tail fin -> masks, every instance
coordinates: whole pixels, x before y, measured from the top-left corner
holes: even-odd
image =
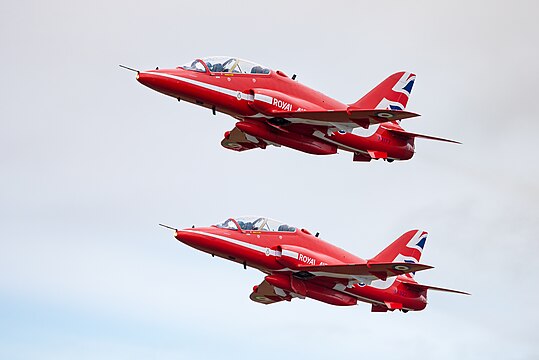
[[[377,86],[355,103],[349,105],[351,108],[360,109],[379,109],[404,110],[409,99],[416,76],[416,75],[409,72],[398,72],[388,77]]]
[[[368,262],[396,262],[419,263],[426,241],[428,233],[421,230],[411,230],[402,235]],[[426,298],[428,290],[438,291],[470,295],[469,293],[462,291],[439,287],[426,285],[417,283],[413,277],[413,272],[397,276],[397,287],[411,290],[419,294],[423,294]],[[373,311],[385,311],[383,306],[380,310],[373,307]],[[386,303],[386,307],[392,310],[390,304]]]
[[[377,262],[396,262],[419,263],[428,233],[421,230],[411,230],[402,235],[377,255],[368,261]]]

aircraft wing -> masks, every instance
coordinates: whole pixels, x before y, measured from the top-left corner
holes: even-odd
[[[266,143],[262,140],[252,136],[246,134],[236,127],[235,126],[232,130],[225,133],[225,138],[221,141],[221,145],[226,148],[232,150],[239,152],[256,148],[260,148],[265,149]]]
[[[343,110],[307,111],[284,112],[286,111],[272,111],[271,113],[274,117],[283,118],[293,123],[304,123],[313,125],[332,126],[340,124],[354,127],[361,126],[366,128],[370,125],[405,119],[419,116],[418,114],[406,111],[396,110],[372,109],[367,110],[363,109],[348,109]]]
[[[267,304],[271,304],[285,300],[283,298],[275,293],[274,287],[265,280],[259,285],[254,287],[253,291],[250,295],[250,299],[253,301],[267,305]]]
[[[356,280],[361,279],[367,282],[380,279],[385,280],[389,277],[430,269],[432,268],[432,266],[420,264],[400,262],[394,262],[390,263],[375,263],[353,264],[328,265],[310,266],[298,266],[296,270],[313,274],[311,275]]]

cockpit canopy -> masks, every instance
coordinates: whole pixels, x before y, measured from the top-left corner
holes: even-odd
[[[270,74],[271,70],[268,68],[250,61],[239,59],[240,58],[221,56],[216,56],[212,57],[208,57],[201,59],[197,59],[180,67],[186,70],[191,70],[201,72],[206,72],[205,64],[211,72],[215,72],[253,74]]]
[[[238,226],[243,230],[268,231],[275,232],[273,231],[284,232],[295,232],[296,228],[288,225],[279,221],[264,217],[250,216],[246,216],[242,217],[234,218],[236,219],[231,218],[222,223],[214,225],[220,228],[222,228],[234,230],[238,230]]]

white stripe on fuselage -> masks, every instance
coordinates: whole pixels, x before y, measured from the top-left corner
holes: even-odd
[[[266,254],[269,250],[269,255],[276,256],[277,252],[268,248],[259,246],[254,244],[223,236],[206,232],[194,230],[184,229],[186,230],[179,230],[178,232],[194,233],[215,238],[230,243],[257,251]]]
[[[283,249],[282,251],[282,255],[285,256],[287,256],[295,259],[299,259],[299,253],[298,253],[294,251]]]
[[[274,98],[270,96],[262,94],[255,94],[254,96],[254,100],[256,100],[260,101],[265,102],[271,105],[273,104],[273,100]]]
[[[250,94],[246,94],[238,90],[234,90],[218,86],[195,80],[165,73],[149,72],[144,72],[144,71],[140,73],[158,76],[173,79],[194,85],[207,89],[231,96],[237,99],[239,93],[242,100],[253,101],[254,97]]]

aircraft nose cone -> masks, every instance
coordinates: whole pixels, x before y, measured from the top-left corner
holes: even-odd
[[[155,76],[144,72],[138,72],[136,76],[136,80],[140,83],[146,86],[149,86]]]
[[[137,74],[136,78],[138,82],[146,86],[154,89],[163,87],[170,82],[168,80],[165,75],[167,75],[157,71],[152,70],[150,71],[142,71]]]
[[[192,245],[192,243],[196,243],[199,239],[200,236],[187,230],[176,230],[174,237],[179,241],[184,243],[188,245]]]
[[[158,70],[151,70],[149,71],[142,71],[137,74],[136,78],[139,83],[156,91],[169,95],[175,93],[176,88],[175,81],[171,80],[166,71]]]

